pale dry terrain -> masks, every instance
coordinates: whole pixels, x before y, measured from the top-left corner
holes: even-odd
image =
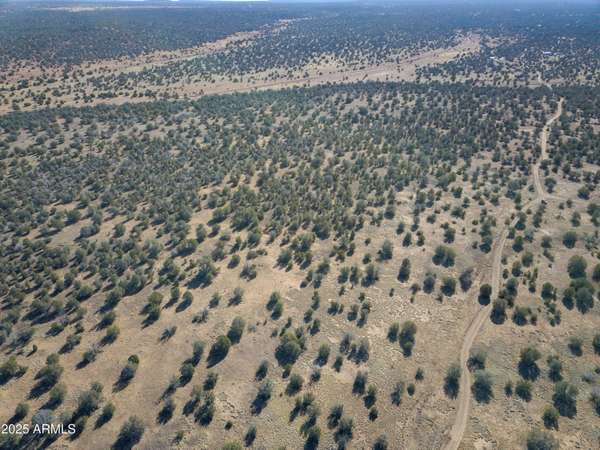
[[[262,72],[255,72],[237,76],[213,74],[197,74],[201,80],[191,80],[187,77],[177,81],[137,82],[135,90],[118,88],[108,97],[100,97],[91,79],[100,76],[107,79],[118,79],[123,76],[134,76],[146,70],[159,70],[163,67],[171,66],[203,56],[227,51],[228,46],[244,45],[265,33],[276,33],[290,21],[283,21],[267,30],[234,34],[229,37],[194,48],[156,52],[134,58],[126,58],[90,63],[68,68],[65,75],[63,69],[41,69],[37,67],[9,67],[0,72],[0,77],[5,80],[0,86],[6,93],[0,107],[0,114],[14,110],[16,104],[21,111],[29,111],[52,106],[78,106],[104,104],[117,105],[150,101],[154,99],[194,99],[207,95],[313,86],[325,84],[353,83],[363,81],[411,81],[416,79],[416,71],[419,67],[447,62],[457,57],[479,51],[479,35],[471,33],[457,37],[457,43],[454,47],[423,51],[416,55],[405,55],[400,51],[398,57],[390,56],[396,61],[379,65],[349,64],[324,55],[318,63],[313,63],[293,72],[283,68]],[[8,88],[28,80],[30,87],[13,90]]]

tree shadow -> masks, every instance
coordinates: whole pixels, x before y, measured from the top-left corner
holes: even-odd
[[[480,295],[478,297],[478,301],[480,305],[485,306],[489,304],[491,300],[490,296]]]
[[[192,304],[192,300],[190,299],[185,299],[177,305],[176,310],[177,313],[181,312],[185,310]]]

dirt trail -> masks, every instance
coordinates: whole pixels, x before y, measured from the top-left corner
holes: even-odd
[[[537,164],[536,165],[533,173],[536,193],[539,196],[545,196],[546,194],[542,186],[539,168],[540,162],[548,158],[547,151],[548,133],[553,122],[559,118],[562,113],[563,105],[563,99],[561,99],[558,105],[557,110],[553,116],[549,119],[544,127],[540,138],[541,142],[541,155]]]
[[[479,310],[471,322],[467,330],[461,347],[460,358],[461,373],[457,413],[449,436],[450,440],[444,450],[458,450],[468,422],[471,397],[471,375],[467,366],[467,362],[473,344],[481,328],[490,314],[492,307],[492,302]],[[540,157],[533,167],[533,171],[535,191],[535,197],[522,207],[526,209],[546,198],[548,195],[543,188],[540,177],[540,162],[547,158],[547,142],[550,126],[562,114],[563,100],[561,98],[555,113],[546,123],[540,137],[540,143],[542,152]],[[501,265],[502,254],[510,229],[516,225],[518,218],[514,218],[511,223],[503,228],[493,245],[492,254],[491,274],[488,278],[492,287],[492,298],[497,298],[500,289],[502,264]]]

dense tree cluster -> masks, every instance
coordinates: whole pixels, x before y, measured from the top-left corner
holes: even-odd
[[[540,5],[520,5],[518,14],[504,5],[488,5],[485,13],[477,16],[476,24],[485,35],[480,53],[465,55],[447,63],[420,68],[419,73],[426,79],[466,80],[504,85],[538,84],[540,80],[576,85],[587,84],[597,86],[600,79],[600,62],[597,39],[593,33],[596,27],[592,4],[582,4],[576,5],[568,5],[545,8]]]
[[[0,40],[5,43],[0,51],[0,64],[18,61],[33,60],[44,66],[66,64],[73,64],[101,59],[133,56],[156,50],[172,50],[194,46],[222,38],[237,32],[253,31],[284,18],[298,18],[303,12],[298,8],[285,8],[274,6],[244,8],[219,5],[188,6],[183,8],[98,8],[73,12],[58,8],[20,8],[15,6],[6,8],[5,13],[0,16]]]

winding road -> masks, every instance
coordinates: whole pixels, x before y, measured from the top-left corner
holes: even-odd
[[[467,366],[467,361],[474,342],[483,324],[490,315],[492,302],[479,310],[468,327],[461,347],[460,358],[461,373],[457,413],[449,435],[450,441],[445,445],[445,450],[458,450],[468,422],[471,398],[471,376]],[[534,198],[524,205],[524,210],[548,197],[541,182],[540,169],[541,161],[547,158],[547,145],[549,130],[554,121],[558,119],[562,113],[564,99],[560,99],[556,112],[547,120],[540,137],[541,154],[533,167],[533,173],[535,192]],[[492,248],[491,267],[491,274],[492,298],[497,297],[501,285],[502,254],[510,229],[516,225],[519,218],[515,218],[510,224],[504,227],[495,241]]]

